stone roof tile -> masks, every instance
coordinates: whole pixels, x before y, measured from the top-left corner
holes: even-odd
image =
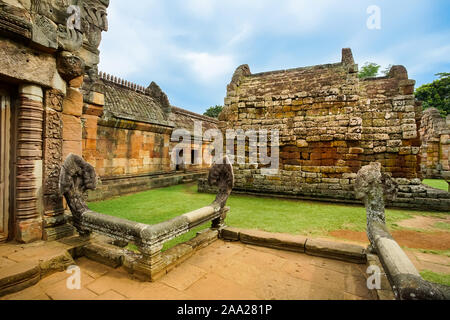
[[[138,92],[132,89],[109,81],[103,80],[105,87],[105,96],[104,117],[114,117],[120,119],[156,124],[164,126],[172,126],[169,121],[169,115],[163,111],[163,106],[151,96]]]

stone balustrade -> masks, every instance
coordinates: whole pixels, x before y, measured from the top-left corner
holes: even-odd
[[[127,267],[135,273],[142,275],[149,280],[153,280],[166,267],[162,254],[163,244],[197,227],[212,220],[212,230],[219,230],[223,228],[226,215],[229,210],[225,205],[233,187],[234,179],[232,167],[227,157],[224,158],[223,164],[214,164],[210,170],[208,179],[210,183],[217,186],[219,190],[215,201],[210,205],[155,225],[148,225],[98,213],[89,209],[85,202],[85,192],[96,188],[97,178],[94,168],[78,156],[71,154],[66,160],[61,171],[60,180],[60,191],[64,196],[72,213],[74,226],[82,237],[89,237],[93,231],[123,243],[132,243],[136,245],[140,253],[138,257],[131,255],[125,255]]]
[[[368,237],[371,243],[368,250],[378,255],[394,291],[395,295],[398,300],[446,300],[450,299],[450,287],[431,283],[423,279],[415,267],[406,254],[399,245],[393,238],[386,225],[385,210],[385,198],[392,200],[396,195],[398,186],[394,180],[388,175],[381,172],[381,163],[372,163],[364,167],[358,172],[355,185],[355,192],[356,198],[363,200],[366,207],[367,215],[367,229]]]

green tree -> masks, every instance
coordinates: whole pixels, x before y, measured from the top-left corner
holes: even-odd
[[[377,75],[381,66],[375,63],[366,62],[359,72],[358,76],[361,79],[378,76]]]
[[[208,108],[204,114],[206,116],[212,117],[213,118],[218,118],[219,114],[222,112],[223,108],[223,106],[216,105],[216,106]]]
[[[391,64],[389,64],[382,72],[384,76],[388,76],[391,69],[393,65]]]
[[[446,72],[435,74],[440,78],[431,83],[423,85],[416,89],[415,95],[418,100],[422,101],[424,109],[433,107],[441,111],[444,116],[450,114],[450,73]]]

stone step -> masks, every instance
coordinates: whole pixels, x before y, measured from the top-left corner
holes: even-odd
[[[2,296],[20,291],[34,285],[40,281],[40,270],[39,265],[35,262],[29,261],[27,262],[17,263],[8,267],[0,269],[0,297]]]
[[[360,264],[366,264],[367,262],[366,251],[364,247],[356,245],[346,243],[331,241],[312,239],[307,239],[305,249],[307,255],[317,256],[339,260]]]
[[[98,243],[93,243],[86,245],[83,249],[84,256],[91,260],[95,261],[113,268],[117,268],[123,265],[124,259],[124,250],[115,246],[109,244],[96,242]]]
[[[241,241],[242,243],[259,246],[308,254],[309,255],[317,256],[359,264],[367,264],[366,249],[361,246],[341,242],[321,240],[286,234],[265,232],[256,230],[246,230],[234,228],[226,228],[221,231],[220,237],[225,240],[232,241]]]
[[[26,245],[20,245],[6,244],[0,246],[0,256],[10,262],[5,266],[0,268],[0,297],[20,291],[32,286],[53,273],[65,271],[70,265],[75,265],[74,258],[80,256],[80,250],[85,245],[87,240],[79,237],[71,237],[59,241],[35,243]]]

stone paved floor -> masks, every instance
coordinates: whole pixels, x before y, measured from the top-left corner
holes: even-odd
[[[106,300],[142,299],[147,300],[194,300],[261,299],[267,300],[276,299],[296,300],[311,299],[374,299],[373,295],[366,287],[365,266],[358,265],[283,251],[225,242],[219,240],[208,247],[200,250],[174,270],[153,284],[134,280],[122,269],[113,269],[84,258],[77,260],[77,264],[82,271],[82,290],[68,290],[66,285],[67,279],[70,275],[64,272],[54,274],[44,279],[36,285],[25,290],[0,299],[38,299],[69,300],[73,299]]]

